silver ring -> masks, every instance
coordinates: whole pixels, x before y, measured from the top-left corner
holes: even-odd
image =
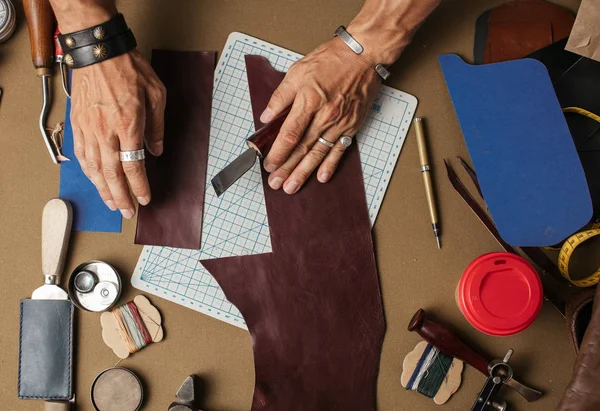
[[[325,138],[319,137],[318,139],[318,143],[319,142],[330,148],[334,147],[335,144],[324,139]]]
[[[143,149],[138,149],[140,150],[123,151],[119,151],[120,161],[123,162],[129,162],[140,161],[145,159],[145,150]]]
[[[341,144],[346,148],[347,148],[352,144],[353,138],[350,136],[341,136],[340,141]]]

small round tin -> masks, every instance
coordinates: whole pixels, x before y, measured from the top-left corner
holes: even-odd
[[[16,26],[16,14],[14,6],[11,2],[11,0],[0,0],[0,43],[7,41],[11,37],[15,30]]]
[[[129,369],[118,367],[113,367],[105,370],[98,375],[92,384],[90,393],[91,401],[96,411],[138,411],[141,407],[143,400],[143,386],[138,376]]]
[[[99,312],[107,310],[113,306],[118,300],[120,296],[122,286],[120,277],[115,268],[105,262],[93,260],[80,265],[71,273],[68,284],[68,291],[71,301],[78,307],[84,310],[94,312]]]
[[[543,291],[541,281],[535,269],[528,261],[517,255],[509,253],[500,253],[496,252],[483,255],[474,260],[465,270],[456,290],[456,297],[459,308],[470,324],[483,333],[494,336],[506,336],[513,335],[525,329],[532,324],[537,317],[541,309],[543,301]]]

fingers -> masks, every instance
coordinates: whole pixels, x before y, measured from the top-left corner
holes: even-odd
[[[283,186],[284,191],[288,194],[293,194],[297,192],[312,174],[317,167],[325,158],[331,148],[319,141],[316,141],[310,151],[305,155],[294,169],[291,174],[287,179]],[[335,137],[332,136],[331,133],[326,133],[323,138],[325,140],[331,142],[335,141]]]
[[[266,171],[273,172],[282,166],[286,161],[294,149],[296,149],[296,156],[302,152],[306,153],[311,146],[302,145],[298,145],[301,141],[313,117],[314,110],[307,108],[312,107],[312,103],[305,98],[299,96],[294,102],[290,113],[284,122],[277,137],[264,161],[264,167]]]
[[[333,148],[329,152],[323,161],[317,173],[317,178],[319,182],[324,183],[328,182],[331,178],[335,172],[340,162],[343,155],[347,148],[338,140]],[[349,130],[341,134],[344,136],[348,136],[353,138],[357,131],[353,130]],[[352,143],[353,144],[357,143],[354,140]]]
[[[166,89],[162,83],[159,80],[155,87],[148,89],[146,94],[147,103],[145,137],[147,147],[151,154],[158,156],[162,154],[164,145],[163,146],[164,132],[164,114],[166,103]]]
[[[292,66],[282,82],[274,92],[266,108],[261,115],[260,120],[263,123],[267,123],[278,114],[290,105],[291,105],[296,96],[299,85],[299,78],[296,74],[296,66]]]
[[[111,191],[104,177],[103,170],[102,159],[100,150],[97,139],[93,136],[86,141],[85,150],[85,160],[88,176],[95,186],[104,202],[111,211],[115,211],[116,208]]]
[[[99,145],[102,158],[102,173],[110,190],[115,204],[125,219],[129,219],[135,214],[135,209],[125,177],[124,171],[119,158],[119,139],[115,136],[104,140],[104,144]]]

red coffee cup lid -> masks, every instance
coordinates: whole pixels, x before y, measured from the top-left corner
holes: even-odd
[[[467,320],[477,329],[488,334],[498,336],[505,336],[515,334],[523,330],[532,324],[541,309],[543,301],[543,288],[539,277],[533,266],[523,258],[514,254],[506,253],[490,253],[481,256],[474,260],[466,269],[459,283],[457,291],[457,298],[459,306]]]

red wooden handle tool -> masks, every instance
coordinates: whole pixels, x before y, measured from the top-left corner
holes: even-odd
[[[29,32],[32,58],[33,64],[37,71],[39,76],[50,74],[54,60],[54,45],[53,41],[55,26],[55,22],[54,15],[49,0],[23,0],[23,4]]]
[[[437,348],[442,352],[453,357],[460,359],[478,370],[485,375],[489,376],[488,365],[491,360],[476,351],[464,342],[457,334],[440,324],[428,318],[424,310],[420,309],[413,317],[408,326],[408,331],[415,331],[427,342]]]
[[[270,150],[283,124],[291,110],[291,106],[290,106],[269,122],[262,127],[247,139],[247,144],[250,148],[254,149],[261,158],[264,158]]]

